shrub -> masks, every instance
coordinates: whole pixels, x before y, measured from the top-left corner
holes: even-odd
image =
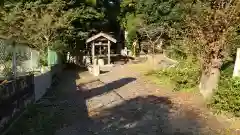
[[[229,112],[234,114],[234,115],[239,117],[240,115],[240,78],[238,77],[232,78],[233,64],[232,64],[222,71],[222,73],[220,81],[218,88],[213,96],[211,101],[210,103],[211,107],[217,110],[217,113],[224,112]]]
[[[230,112],[238,116],[240,115],[240,78],[226,78],[221,80],[220,79],[220,83],[218,89],[212,99],[212,100],[211,104],[213,108],[217,109],[218,112],[222,112],[222,111],[226,112]]]

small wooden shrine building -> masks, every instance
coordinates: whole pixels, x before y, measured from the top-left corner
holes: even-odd
[[[99,33],[98,34],[93,36],[88,39],[87,38],[86,44],[91,44],[91,50],[92,60],[92,64],[94,64],[95,57],[97,56],[99,58],[99,57],[103,57],[106,56],[106,52],[107,54],[108,60],[108,64],[110,64],[111,58],[111,43],[116,43],[117,41],[116,39],[109,35],[105,33],[101,32]],[[98,53],[96,56],[96,49],[98,52]]]

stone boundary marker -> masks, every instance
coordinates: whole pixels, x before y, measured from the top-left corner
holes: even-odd
[[[235,63],[234,67],[233,76],[236,77],[238,76],[239,78],[240,74],[240,48],[238,48],[237,51]],[[240,132],[239,133],[240,135]]]

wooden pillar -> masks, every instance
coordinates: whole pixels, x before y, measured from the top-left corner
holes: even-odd
[[[111,60],[110,57],[110,41],[108,39],[108,63],[109,65]]]
[[[93,41],[92,46],[92,64],[94,64],[95,54],[95,45]]]

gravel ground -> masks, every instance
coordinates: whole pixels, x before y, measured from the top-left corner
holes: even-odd
[[[169,91],[161,89],[155,85],[141,78],[141,74],[135,70],[131,69],[128,65],[120,65],[122,66],[113,67],[110,71],[103,74],[99,77],[84,83],[78,84],[75,82],[80,82],[78,75],[81,76],[77,70],[65,71],[63,81],[60,85],[61,96],[59,96],[58,102],[64,102],[66,105],[61,109],[66,123],[62,128],[56,131],[56,135],[136,135],[205,135],[210,135],[219,134],[227,128],[226,124],[220,123],[215,117],[210,114],[202,104],[195,102],[196,98],[188,95],[178,95]]]

